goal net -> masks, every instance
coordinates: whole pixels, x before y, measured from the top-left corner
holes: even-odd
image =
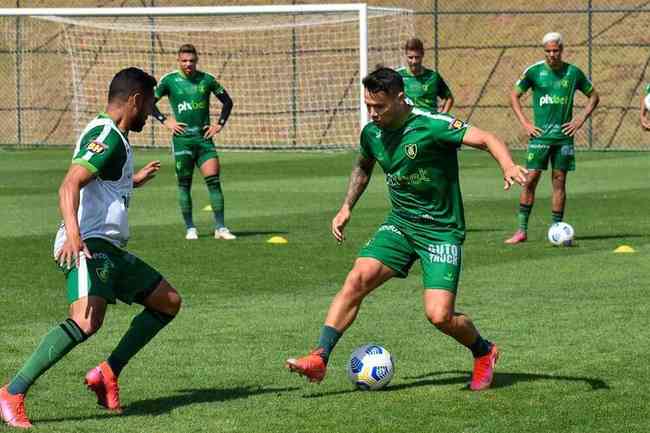
[[[221,148],[246,148],[329,149],[354,147],[366,116],[360,93],[362,76],[377,65],[395,66],[399,64],[403,42],[414,34],[414,16],[408,9],[374,8],[357,4],[280,7],[166,8],[105,9],[102,16],[81,14],[92,10],[48,9],[48,16],[0,17],[5,44],[14,46],[15,64],[0,61],[0,71],[15,68],[14,94],[6,95],[4,104],[15,105],[16,126],[14,131],[0,133],[0,143],[11,143],[13,132],[15,142],[24,145],[68,145],[90,119],[105,107],[108,84],[115,73],[124,67],[135,66],[151,73],[158,79],[166,73],[177,69],[177,51],[180,45],[191,42],[199,52],[198,68],[214,75],[234,100],[234,109],[227,126],[216,139]],[[132,135],[133,144],[143,146],[169,146],[170,136],[166,129],[155,121],[142,133]],[[211,114],[215,122],[221,107],[217,98],[211,97]],[[165,97],[158,105],[163,113],[172,113]]]

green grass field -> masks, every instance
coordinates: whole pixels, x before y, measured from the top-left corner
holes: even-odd
[[[338,247],[329,234],[329,222],[343,197],[353,159],[352,154],[224,153],[222,159],[228,223],[240,239],[229,243],[210,239],[211,214],[200,210],[208,204],[206,190],[197,173],[194,190],[196,218],[202,238],[186,242],[177,206],[175,182],[168,152],[139,151],[138,164],[161,158],[164,168],[156,180],[134,194],[131,210],[132,240],[128,248],[159,269],[181,292],[185,301],[179,317],[131,362],[120,378],[124,415],[112,416],[100,410],[82,384],[84,373],[108,355],[140,307],[120,305],[110,308],[102,330],[46,374],[31,390],[26,406],[37,432],[320,432],[416,433],[647,432],[650,428],[647,415],[649,318],[648,279],[650,268],[650,153],[580,153],[577,172],[569,177],[567,220],[576,227],[578,247],[554,248],[544,239],[550,218],[548,177],[543,178],[530,226],[531,241],[515,248],[501,244],[514,228],[518,191],[504,192],[498,171],[489,155],[466,150],[460,154],[468,230],[458,308],[472,316],[484,335],[498,343],[503,351],[492,390],[474,394],[464,389],[472,367],[469,352],[438,332],[423,317],[419,265],[406,280],[393,280],[367,298],[357,320],[334,351],[327,379],[320,385],[311,385],[282,369],[286,357],[303,354],[315,344],[329,302],[340,286],[358,250],[382,221],[388,206],[383,176],[378,169],[348,228],[346,243]],[[0,151],[0,264],[0,380],[7,382],[47,330],[67,316],[63,279],[51,260],[51,243],[59,219],[56,192],[70,158],[69,150]],[[353,347],[369,342],[383,343],[396,357],[396,375],[386,391],[354,392],[346,377],[345,364]],[[286,245],[269,245],[265,241],[276,233],[290,240]],[[622,243],[636,248],[636,254],[613,254]]]

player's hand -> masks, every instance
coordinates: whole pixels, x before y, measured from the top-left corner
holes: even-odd
[[[205,130],[204,137],[204,138],[208,139],[213,137],[215,135],[221,131],[222,127],[222,125],[217,124],[215,125],[205,125],[203,129]]]
[[[179,135],[183,133],[184,133],[186,125],[185,123],[177,122],[174,118],[170,117],[168,117],[163,124],[166,127],[171,130],[174,135]]]
[[[79,266],[79,259],[83,256],[88,259],[92,258],[92,255],[83,241],[78,236],[69,236],[60,250],[56,254],[55,259],[62,268],[65,263],[67,269],[71,269],[73,263],[77,266]]]
[[[574,136],[578,129],[584,124],[584,120],[580,118],[575,118],[577,119],[573,119],[569,122],[562,125],[562,131],[565,135],[570,136]]]
[[[133,176],[133,182],[135,187],[141,186],[156,176],[157,173],[160,169],[161,165],[160,161],[156,160],[148,163]]]
[[[535,126],[531,123],[527,123],[523,125],[526,132],[529,137],[538,137],[540,136],[542,132],[541,128]]]
[[[509,190],[512,185],[516,183],[522,186],[526,184],[527,178],[528,170],[518,165],[513,165],[504,170],[503,179],[504,177],[504,190]]]
[[[337,242],[342,243],[345,239],[344,233],[344,229],[350,219],[351,215],[349,208],[347,206],[343,206],[336,215],[333,219],[331,225],[331,231]]]

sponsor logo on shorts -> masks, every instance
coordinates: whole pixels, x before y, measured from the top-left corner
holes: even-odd
[[[377,232],[389,231],[396,234],[400,236],[403,236],[402,232],[395,226],[393,225],[384,225],[380,226]]]
[[[570,156],[574,155],[574,147],[571,145],[563,145],[560,150],[561,155],[566,156]]]
[[[447,272],[443,277],[444,280],[449,281],[454,281],[454,273],[450,271],[451,272]]]
[[[459,262],[459,249],[458,245],[450,244],[429,244],[428,249],[431,264],[432,263],[443,263],[458,266]]]

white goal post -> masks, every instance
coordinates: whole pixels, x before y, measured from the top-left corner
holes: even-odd
[[[361,127],[367,122],[361,79],[376,65],[397,66],[400,62],[404,40],[414,35],[414,14],[407,9],[370,7],[365,4],[315,4],[311,5],[103,8],[34,8],[0,9],[0,30],[3,34],[2,52],[9,54],[0,59],[0,76],[14,76],[1,99],[15,102],[16,125],[13,129],[0,126],[0,144],[16,143],[22,146],[70,144],[84,124],[105,106],[108,83],[118,69],[129,66],[140,67],[158,78],[177,68],[176,55],[179,46],[186,43],[195,45],[199,53],[199,69],[213,74],[232,96],[235,106],[227,128],[217,139],[219,146],[229,148],[251,148],[326,149],[355,147]],[[132,140],[142,146],[169,146],[169,134],[159,125],[154,125]],[[221,107],[214,97],[211,104],[212,116],[216,118]],[[162,112],[171,112],[164,99],[160,105]],[[10,105],[0,111],[11,111]]]

